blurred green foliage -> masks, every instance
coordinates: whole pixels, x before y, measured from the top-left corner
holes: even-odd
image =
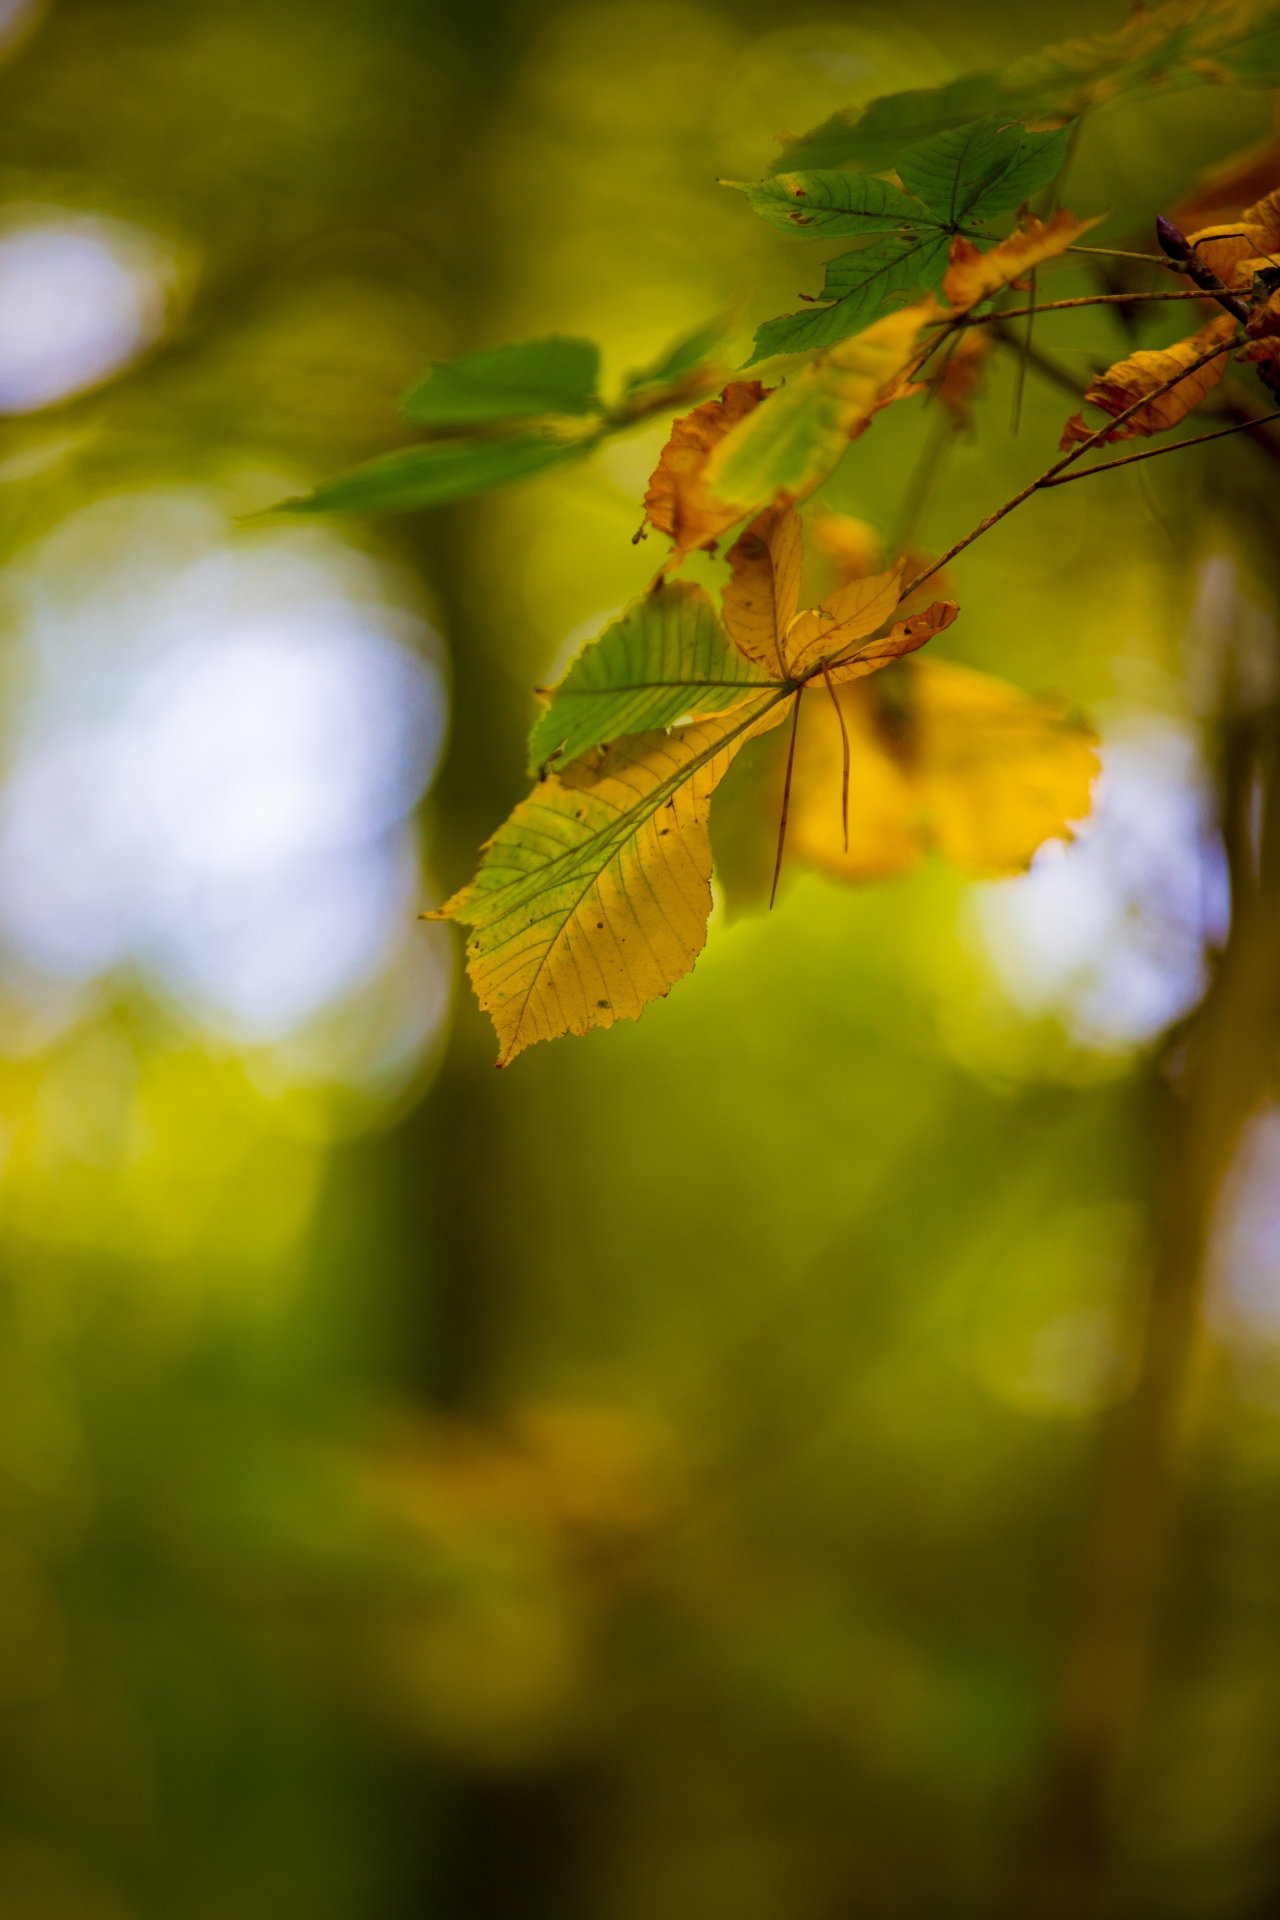
[[[10,1920],[772,1920],[994,1914],[1011,1898],[1033,1806],[1075,1556],[1112,1410],[1128,1389],[1151,1255],[1153,1188],[1169,1093],[1154,1047],[1104,1045],[1005,993],[960,884],[936,866],[861,892],[797,878],[772,916],[725,923],[693,976],[635,1026],[534,1052],[499,1077],[487,1025],[459,992],[448,1037],[410,1084],[379,1101],[231,1046],[121,977],[52,1037],[29,1036],[0,1063],[0,1913]],[[1058,35],[1116,24],[1103,5],[858,8],[796,20],[757,0],[611,0],[462,8],[441,0],[52,0],[0,77],[2,199],[134,221],[172,252],[172,315],[162,342],[99,390],[0,426],[0,541],[12,563],[89,502],[181,485],[243,515],[414,435],[396,402],[430,360],[556,332],[601,340],[607,392],[710,313],[733,312],[737,347],[815,278],[810,256],[715,183],[765,172],[777,140],[859,100],[1005,62]],[[1186,1429],[1184,1515],[1149,1695],[1117,1796],[1113,1912],[1168,1920],[1264,1914],[1280,1895],[1279,1402],[1274,1351],[1205,1332]],[[439,890],[468,877],[476,849],[521,792],[531,695],[648,580],[654,555],[630,544],[664,419],[484,503],[342,536],[427,597],[451,653],[452,743],[424,816]],[[949,656],[1084,704],[1110,729],[1195,730],[1203,698],[1182,657],[1197,562],[1226,554],[1257,610],[1268,602],[1242,519],[1256,456],[1241,443],[1042,498],[968,555]],[[1074,163],[1070,198],[1115,242],[1270,124],[1265,96],[1205,88],[1092,120]],[[916,536],[941,543],[1018,485],[1072,407],[1034,372],[1012,436],[1013,362],[994,361],[980,437],[956,441]],[[923,414],[866,436],[825,496],[891,536],[932,426]],[[1045,316],[1035,342],[1075,371],[1171,324],[1100,313]]]

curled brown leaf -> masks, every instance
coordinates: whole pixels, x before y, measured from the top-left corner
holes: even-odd
[[[1238,219],[1215,223],[1187,236],[1199,257],[1228,289],[1239,290],[1248,287],[1255,272],[1266,266],[1280,264],[1280,188],[1267,194],[1246,209]]]
[[[646,522],[671,539],[680,555],[710,543],[740,516],[740,511],[717,500],[705,483],[706,464],[722,439],[764,400],[769,390],[756,380],[730,383],[719,398],[707,401],[675,421],[644,498]]]
[[[987,360],[994,344],[990,331],[981,327],[962,332],[935,387],[935,396],[950,416],[955,428],[966,431],[972,424],[972,402],[980,390]]]
[[[1220,314],[1194,335],[1166,349],[1138,351],[1093,380],[1084,395],[1085,400],[1114,416],[1123,412],[1146,393],[1152,393],[1211,348],[1230,340],[1236,332],[1236,322],[1230,315]],[[1164,431],[1182,421],[1223,377],[1226,356],[1220,356],[1197,369],[1104,436],[1107,442]],[[1094,431],[1078,413],[1068,421],[1059,444],[1064,451],[1091,438]]]

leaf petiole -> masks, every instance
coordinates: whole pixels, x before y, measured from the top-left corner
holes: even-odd
[[[769,902],[769,911],[774,906],[782,865],[795,759],[799,709],[804,688],[803,683],[797,687],[794,697],[791,730],[786,767],[776,857]]]
[[[825,658],[819,664],[829,694],[835,709],[841,733],[843,762],[842,775],[842,814],[843,844],[845,855],[849,850],[849,798],[851,763],[850,743],[844,715]]]

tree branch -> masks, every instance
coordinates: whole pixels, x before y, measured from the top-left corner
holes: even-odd
[[[1103,441],[1145,407],[1178,385],[1201,367],[1234,348],[1237,341],[1233,339],[1215,345],[1163,383],[1141,396],[1077,446],[1070,450],[1046,472],[1035,479],[986,517],[927,568],[905,585],[899,598],[899,603],[926,580],[938,572],[981,536],[1034,494],[1054,482],[1059,474]]]
[[[975,325],[1007,320],[1027,314],[1039,314],[1054,311],[1089,307],[1106,304],[1123,304],[1199,300],[1207,297],[1202,291],[1188,290],[1154,291],[1083,296],[1021,308],[1005,309],[983,315],[970,315],[961,320],[952,321],[952,325]]]
[[[1269,422],[1280,420],[1280,410],[1273,413],[1239,422],[1206,434],[1139,452],[1042,482],[1043,487],[1056,487],[1100,473],[1219,439],[1236,433],[1249,431]]]

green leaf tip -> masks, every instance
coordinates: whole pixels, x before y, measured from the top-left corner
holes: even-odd
[[[729,324],[725,318],[720,317],[678,337],[649,366],[626,373],[623,384],[624,396],[628,401],[648,393],[681,386],[701,369],[724,338]]]
[[[493,488],[530,477],[557,464],[583,457],[590,449],[590,443],[559,442],[542,435],[525,435],[490,439],[446,439],[402,449],[356,467],[315,489],[311,494],[283,502],[277,510],[305,514],[348,511],[357,512],[397,513],[439,507]]]

